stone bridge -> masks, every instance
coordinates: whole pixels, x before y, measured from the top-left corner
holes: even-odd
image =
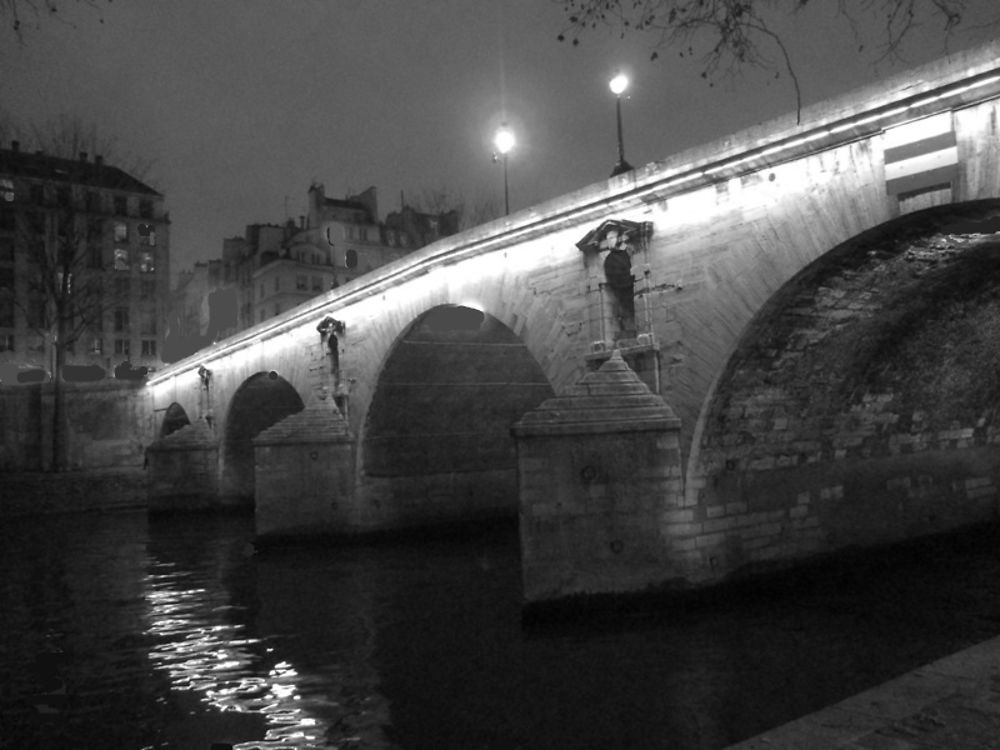
[[[617,352],[674,416],[661,496],[651,499],[631,531],[621,517],[609,552],[598,539],[592,563],[621,554],[630,533],[650,537],[641,547],[658,572],[621,584],[613,574],[540,588],[536,598],[577,591],[620,590],[661,582],[691,583],[856,544],[881,543],[995,517],[997,509],[1000,373],[1000,178],[1000,44],[991,44],[804,111],[800,126],[781,120],[666,159],[436,243],[158,372],[148,382],[166,448],[177,425],[206,451],[202,472],[221,499],[258,496],[258,530],[263,536],[319,532],[356,533],[518,514],[518,452],[511,425],[545,401],[568,391]],[[291,462],[269,464],[268,499],[286,483],[283,505],[262,507],[261,467],[254,462],[254,437],[305,407],[298,424],[285,430],[285,444],[313,442],[300,459],[326,465],[322,470]]]

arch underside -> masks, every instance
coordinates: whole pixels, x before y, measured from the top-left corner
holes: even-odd
[[[930,210],[898,219],[852,240],[821,257],[786,284],[751,323],[719,379],[704,418],[697,475],[705,484],[698,501],[712,517],[723,514],[722,508],[737,508],[775,526],[776,538],[810,553],[849,543],[887,541],[993,517],[1000,464],[993,456],[1000,434],[1000,238],[1000,204],[990,201]],[[728,553],[745,560],[754,559],[753,549],[768,546],[748,533]]]
[[[441,305],[422,315],[397,342],[380,374],[364,428],[362,480],[371,507],[385,525],[405,525],[467,520],[517,514],[516,453],[510,427],[526,412],[554,394],[542,370],[517,336],[493,316],[466,307]]]
[[[255,491],[253,438],[262,431],[289,415],[302,410],[305,405],[295,388],[286,380],[276,373],[265,373],[261,372],[247,379],[234,393],[228,410],[222,447],[223,470],[221,494],[232,502],[252,503]]]

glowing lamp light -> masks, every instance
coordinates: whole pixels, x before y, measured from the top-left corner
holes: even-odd
[[[516,144],[516,139],[512,131],[504,123],[497,131],[494,138],[494,146],[501,155],[505,156],[513,149]]]
[[[609,83],[609,87],[613,94],[617,96],[621,96],[627,88],[629,84],[629,78],[623,73],[618,73]]]

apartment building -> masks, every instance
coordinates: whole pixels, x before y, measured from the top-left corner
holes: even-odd
[[[5,383],[51,377],[60,334],[65,354],[64,379],[92,379],[95,373],[111,376],[123,363],[155,369],[160,366],[167,307],[169,303],[169,216],[164,207],[164,196],[121,169],[83,153],[75,160],[22,150],[15,140],[9,149],[0,149],[0,377]]]

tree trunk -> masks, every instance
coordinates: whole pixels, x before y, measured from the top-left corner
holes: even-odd
[[[63,471],[66,466],[66,436],[65,413],[65,396],[62,379],[62,373],[65,360],[65,349],[63,345],[63,327],[60,323],[56,339],[53,343],[55,358],[52,375],[53,395],[52,454],[52,471],[57,472]]]

